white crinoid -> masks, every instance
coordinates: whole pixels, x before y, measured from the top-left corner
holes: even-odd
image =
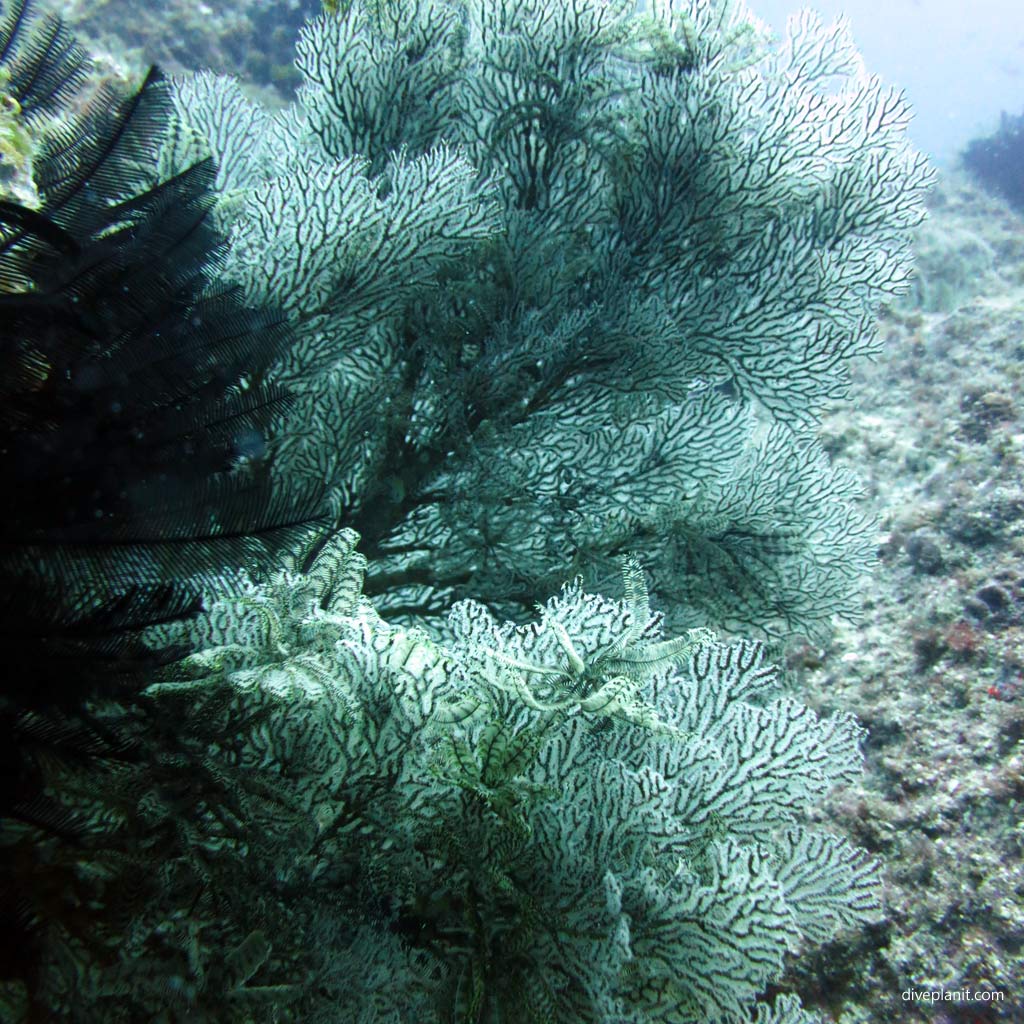
[[[512,693],[533,709],[548,712],[583,711],[633,719],[642,712],[632,696],[652,674],[684,662],[698,645],[715,637],[709,629],[695,629],[678,638],[662,639],[660,615],[651,613],[643,570],[633,558],[623,559],[624,601],[615,602],[583,592],[581,578],[566,585],[560,595],[539,608],[539,621],[523,627],[496,624],[482,606],[466,601],[453,612],[452,623],[495,685]],[[644,723],[652,724],[649,711],[642,714]]]

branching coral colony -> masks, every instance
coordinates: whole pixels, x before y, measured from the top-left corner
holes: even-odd
[[[710,627],[772,635],[819,631],[851,608],[853,584],[869,554],[869,524],[852,506],[853,482],[829,466],[811,433],[819,409],[843,390],[848,359],[871,348],[878,303],[903,289],[929,171],[904,142],[904,101],[864,73],[845,28],[800,15],[777,46],[738,2],[649,3],[643,15],[613,0],[349,0],[308,24],[299,40],[300,104],[273,116],[248,100],[234,81],[203,75],[174,84],[174,116],[163,116],[151,182],[176,181],[213,155],[218,199],[209,216],[229,242],[206,262],[207,286],[267,309],[287,340],[258,386],[273,388],[256,432],[217,431],[234,454],[222,487],[263,486],[287,495],[325,487],[334,532],[289,525],[288,552],[227,560],[219,577],[202,561],[203,610],[134,621],[168,665],[147,668],[139,691],[97,691],[78,708],[76,756],[31,759],[33,778],[61,813],[32,814],[19,805],[4,826],[3,846],[28,879],[18,910],[32,953],[2,989],[10,1014],[87,1021],[563,1022],[804,1024],[815,1019],[790,994],[758,1003],[786,957],[878,914],[878,863],[806,821],[813,802],[860,771],[859,728],[848,714],[822,719],[780,690],[761,641],[720,641]],[[9,281],[30,280],[44,238],[11,247]],[[244,411],[251,380],[242,373],[228,389]]]
[[[182,123],[166,154],[169,165],[213,151],[233,240],[225,272],[254,299],[287,309],[303,336],[279,374],[302,394],[285,426],[275,473],[329,481],[336,510],[361,536],[368,564],[367,591],[385,618],[409,621],[442,613],[458,598],[482,599],[502,615],[523,620],[537,600],[579,570],[595,589],[614,587],[622,554],[638,554],[673,630],[704,624],[777,633],[824,630],[832,614],[849,612],[853,584],[871,552],[870,526],[850,504],[854,483],[829,467],[809,433],[820,407],[843,390],[849,357],[872,348],[877,304],[906,285],[908,230],[919,221],[928,171],[904,141],[905,104],[864,72],[842,24],[825,29],[809,14],[793,21],[788,38],[774,49],[738,3],[655,4],[640,17],[626,3],[350,3],[306,26],[298,44],[302,104],[273,117],[247,100],[234,82],[204,75],[180,84],[175,97]]]

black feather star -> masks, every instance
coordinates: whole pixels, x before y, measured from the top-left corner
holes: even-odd
[[[0,199],[0,627],[5,649],[5,682],[0,694],[0,854],[0,911],[9,925],[2,943],[3,979],[16,979],[31,994],[49,919],[84,942],[103,943],[104,930],[83,909],[95,900],[73,850],[117,850],[118,837],[53,794],[61,779],[74,777],[89,791],[113,793],[148,756],[95,715],[96,701],[130,701],[158,666],[185,653],[143,644],[144,629],[195,614],[205,588],[222,588],[239,569],[258,574],[282,548],[323,528],[320,493],[270,486],[271,425],[289,398],[267,374],[293,340],[278,312],[249,308],[238,291],[217,283],[226,243],[212,222],[214,167],[208,160],[161,180],[155,161],[171,117],[171,102],[156,70],[130,94],[102,87],[73,118],[66,109],[70,97],[80,104],[86,59],[57,19],[31,20],[26,0],[15,0],[0,21],[0,62],[6,94],[17,100],[25,125],[39,138],[33,168],[40,204],[37,210]]]
[[[18,647],[36,662],[35,643],[85,653],[90,637],[106,663],[120,639],[130,646],[132,631],[192,607],[198,589],[230,568],[258,569],[278,546],[311,527],[320,509],[318,493],[271,490],[268,473],[269,425],[289,397],[267,380],[268,369],[292,341],[289,328],[277,313],[248,308],[237,291],[215,284],[225,242],[212,225],[214,165],[203,161],[167,180],[157,180],[153,165],[171,113],[159,73],[152,71],[137,91],[122,97],[103,90],[82,114],[46,132],[33,169],[42,203],[39,210],[0,201],[0,500],[4,529],[0,545],[4,620],[18,631]],[[0,55],[26,119],[53,113],[82,78],[84,60],[57,21],[47,18],[35,32],[28,30],[23,2],[0,25]],[[83,687],[69,678],[32,684],[33,699],[81,699]]]

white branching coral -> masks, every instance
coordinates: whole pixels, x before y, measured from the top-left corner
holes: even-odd
[[[302,393],[283,426],[274,472],[328,483],[341,521],[358,529],[370,560],[368,590],[388,618],[442,617],[458,599],[472,598],[518,620],[573,567],[596,590],[611,585],[620,553],[639,552],[673,631],[699,624],[772,635],[825,633],[833,615],[849,613],[856,580],[872,553],[872,526],[856,508],[850,479],[830,469],[811,429],[824,405],[844,392],[851,358],[872,349],[878,305],[908,285],[910,231],[921,218],[930,171],[904,138],[909,111],[901,95],[865,73],[846,26],[801,14],[776,44],[738,0],[658,0],[641,13],[624,0],[355,0],[310,22],[299,40],[300,103],[281,115],[259,115],[230,82],[205,78],[178,89],[181,120],[219,156],[231,198],[219,212],[235,224],[224,275],[289,312],[304,334],[277,374]]]
[[[240,767],[239,785],[272,800],[276,815],[256,819],[268,831],[257,842],[277,851],[299,919],[315,918],[322,932],[361,935],[358,952],[339,937],[321,958],[322,986],[377,944],[390,963],[397,934],[406,966],[380,985],[330,988],[336,1021],[418,1007],[423,1022],[457,1019],[658,1024],[746,1024],[757,996],[781,970],[785,953],[872,918],[877,911],[878,864],[844,841],[807,825],[807,812],[828,790],[858,774],[860,729],[848,714],[823,719],[775,688],[775,673],[756,642],[721,643],[708,630],[666,640],[636,562],[624,563],[625,600],[608,600],[570,583],[526,627],[497,623],[480,604],[456,606],[445,642],[382,621],[354,588],[363,564],[348,533],[310,560],[308,574],[290,570],[239,600],[223,600],[193,635],[214,645],[185,663],[199,677],[152,686],[149,699],[204,742],[206,754]],[[281,935],[264,968],[284,978],[302,952]],[[810,1020],[789,999],[758,1011],[763,1023]],[[220,636],[248,637],[245,656],[223,660]],[[199,820],[194,841],[213,856],[216,825]]]

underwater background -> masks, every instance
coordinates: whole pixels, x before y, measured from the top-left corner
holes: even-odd
[[[515,994],[503,1017],[484,996],[451,995],[445,1021],[598,1020],[607,1022],[747,1020],[871,1024],[892,1021],[975,1024],[1024,1019],[1024,580],[1024,18],[1007,4],[830,3],[817,6],[827,21],[845,10],[868,70],[905,89],[916,114],[908,136],[938,170],[923,222],[912,229],[915,269],[908,291],[881,299],[877,352],[851,359],[849,391],[826,407],[812,430],[835,468],[849,472],[864,489],[852,502],[851,537],[870,566],[849,611],[788,632],[772,649],[789,693],[825,720],[852,712],[863,728],[864,774],[836,770],[838,785],[807,811],[805,818],[880,861],[879,910],[855,920],[832,911],[839,935],[792,947],[782,971],[751,991],[799,998],[808,1016],[777,1000],[772,1016],[740,1001],[714,1012],[698,1000],[661,1015],[573,1017]],[[316,2],[79,0],[38,4],[34,11],[59,13],[94,60],[91,81],[135,89],[150,63],[175,76],[201,71],[237,76],[245,96],[276,112],[294,100],[302,79],[292,60],[300,28],[322,11]],[[362,969],[367,985],[385,989],[400,972],[416,998],[407,1011],[369,1010],[359,1017],[276,1007],[296,1004],[279,976],[258,985],[274,936],[255,927],[220,967],[204,972],[191,963],[147,1000],[167,1003],[159,1012],[82,1009],[68,991],[46,1012],[8,983],[0,1020],[150,1020],[434,1020],[425,1008],[432,967],[407,963],[392,949],[362,960],[321,921],[312,942],[337,943],[351,954],[337,973]],[[648,606],[626,570],[627,603],[607,615],[627,621],[628,640],[611,641],[611,662],[644,640],[665,644],[630,621]],[[5,151],[4,198],[33,203],[32,169]],[[347,547],[321,605],[358,593],[360,572]],[[748,8],[779,31],[798,4],[752,0]],[[267,989],[243,1005],[203,999],[234,970],[238,976],[224,990]],[[501,620],[532,606],[510,586],[489,603]],[[727,604],[722,623],[711,612],[698,623],[741,636],[742,615]],[[448,765],[436,771],[464,793],[482,785]],[[219,693],[207,724],[243,713]],[[197,646],[230,645],[230,635],[219,619]],[[122,997],[117,982],[86,990],[116,1005]],[[493,628],[465,622],[453,648]],[[521,667],[528,654],[511,644],[498,661]],[[267,644],[293,647],[310,639],[299,633],[271,637]],[[573,643],[558,634],[550,649],[572,661]],[[150,937],[131,952],[144,963],[160,942]],[[275,577],[273,603],[300,586]],[[207,798],[198,790],[173,795],[185,803]],[[405,476],[387,483],[393,493],[412,486]],[[486,805],[501,818],[505,792]],[[698,844],[720,839],[714,822]],[[332,976],[329,990],[344,989],[349,978]],[[184,960],[204,947],[193,935]],[[538,621],[564,621],[550,608]],[[391,934],[406,939],[404,917]],[[388,878],[396,891],[412,881]],[[342,601],[335,613],[355,615]]]
[[[970,5],[922,0],[895,0],[881,8],[870,0],[824,0],[813,7],[827,20],[844,15],[852,24],[854,39],[872,72],[905,89],[916,113],[909,137],[937,163],[950,166],[970,139],[996,130],[1001,111],[1017,112],[1024,108],[1024,25],[1012,0],[988,0]],[[129,53],[138,64],[157,61],[170,69],[215,70],[244,76],[251,84],[273,82],[285,89],[296,80],[291,54],[299,24],[318,11],[318,4],[299,0],[271,4],[243,3],[229,5],[171,4],[150,10],[123,0],[100,4],[70,0],[49,5],[97,42],[107,33],[111,40],[110,53],[123,61]],[[753,7],[754,13],[781,34],[789,16],[801,7],[782,0],[768,0]]]

